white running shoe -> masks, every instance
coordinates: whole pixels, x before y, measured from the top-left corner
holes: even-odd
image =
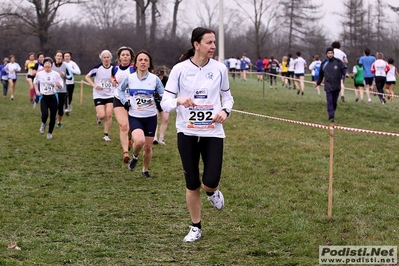
[[[44,134],[46,126],[45,122],[44,124],[43,122],[40,127],[39,132],[42,134]]]
[[[111,141],[111,139],[107,136],[106,135],[102,138],[107,142]]]
[[[222,193],[218,190],[216,190],[212,196],[208,196],[208,199],[217,210],[219,210],[223,208],[224,204],[224,198]]]
[[[190,230],[188,234],[184,237],[183,241],[186,242],[193,242],[201,238],[202,230],[196,227],[190,226],[189,225]]]
[[[157,142],[162,145],[166,145],[165,141],[163,140],[165,139],[161,139]]]
[[[47,134],[47,139],[52,139],[52,134],[50,133]]]

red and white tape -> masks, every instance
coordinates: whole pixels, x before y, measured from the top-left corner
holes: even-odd
[[[253,116],[261,117],[280,121],[292,123],[311,127],[326,129],[337,129],[354,132],[361,133],[366,133],[371,134],[388,136],[399,137],[399,133],[393,133],[362,129],[353,128],[338,126],[334,125],[328,126],[312,123],[304,122],[293,120],[274,117],[265,115],[257,114],[239,110],[233,109],[231,110],[235,112]]]

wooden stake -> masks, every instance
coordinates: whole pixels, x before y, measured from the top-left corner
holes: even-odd
[[[81,79],[80,84],[80,104],[84,103],[83,102],[83,82]]]
[[[332,208],[333,188],[333,164],[334,144],[334,125],[332,122],[330,125],[330,155],[329,174],[329,180],[328,199],[328,218],[331,218],[332,216]]]

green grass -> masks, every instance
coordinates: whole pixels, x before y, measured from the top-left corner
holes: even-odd
[[[318,265],[318,245],[398,245],[399,201],[397,179],[399,169],[398,138],[335,130],[333,214],[331,220],[327,216],[327,201],[329,166],[329,131],[235,112],[225,124],[226,131],[224,164],[221,183],[226,202],[223,210],[215,211],[203,195],[203,238],[195,243],[186,244],[181,241],[187,232],[190,221],[185,201],[185,185],[176,143],[174,123],[175,113],[171,115],[165,146],[154,146],[154,155],[149,169],[154,179],[146,180],[136,171],[130,172],[122,161],[122,152],[118,137],[118,126],[114,118],[109,143],[102,141],[103,128],[95,123],[95,113],[90,88],[85,85],[83,103],[79,105],[79,84],[76,88],[72,116],[64,117],[62,129],[55,128],[52,141],[39,134],[40,112],[32,109],[26,83],[21,77],[17,84],[16,97],[14,101],[0,99],[0,265],[288,265]],[[266,85],[264,99],[262,84],[251,78],[246,82],[230,80],[235,103],[234,109],[270,116],[327,125],[324,93],[318,96],[312,87],[306,87],[305,96],[299,96],[291,90],[279,87],[277,91]],[[373,103],[355,102],[353,92],[348,90],[345,103],[339,102],[335,125],[399,133],[399,100],[382,106],[374,96]],[[17,242],[22,251],[7,249],[7,244]]]

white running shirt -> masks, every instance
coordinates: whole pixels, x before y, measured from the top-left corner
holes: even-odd
[[[155,75],[149,72],[141,80],[136,72],[127,76],[118,87],[120,100],[122,104],[129,100],[131,105],[129,109],[129,115],[133,117],[142,118],[151,117],[157,115],[157,111],[155,102],[154,97],[154,93],[156,90],[161,97],[164,93],[164,87],[160,79]],[[130,96],[127,100],[126,96],[127,92]]]
[[[9,62],[4,68],[8,73],[8,78],[13,80],[17,79],[17,72],[21,71],[21,68],[19,64],[15,62],[13,63]]]
[[[297,57],[299,58],[295,59],[295,64],[294,62],[295,66],[294,73],[297,74],[304,74],[305,72],[305,67],[307,63],[306,62],[302,57]]]
[[[43,71],[37,72],[33,82],[35,84],[40,84],[39,88],[40,90],[40,94],[45,95],[52,95],[56,94],[59,89],[56,85],[57,80],[63,87],[64,82],[59,73],[53,70],[50,72]]]
[[[389,70],[389,66],[387,62],[381,59],[377,59],[372,65],[371,70],[374,75],[380,77],[386,77],[387,73]]]
[[[122,69],[125,67],[118,66],[120,65],[116,66],[115,67],[113,71],[114,71],[114,77],[118,85],[122,83],[122,82],[129,74],[134,73],[134,68],[133,64],[132,64],[127,67],[128,68]],[[118,87],[115,87],[114,92],[114,98],[115,96],[118,100],[120,98],[119,95]],[[127,99],[130,97],[129,91],[127,90],[125,95]]]
[[[334,53],[334,57],[338,59],[339,59],[345,63],[345,60],[343,59],[347,58],[347,56],[342,50],[335,48],[333,49]]]
[[[170,112],[176,109],[177,113],[176,123],[177,133],[183,132],[185,135],[194,136],[209,137],[226,138],[222,124],[211,122],[214,116],[224,108],[232,109],[234,102],[229,85],[228,74],[225,65],[212,59],[203,67],[198,67],[189,59],[175,65],[170,73],[168,82],[167,82],[164,95],[161,102],[161,106],[164,111]],[[177,106],[177,101],[176,97],[188,97],[194,100],[196,107],[185,108],[181,105]]]
[[[75,80],[74,79],[74,75],[80,75],[81,73],[81,71],[79,67],[74,61],[70,60],[69,62],[64,61],[64,62],[68,67],[71,72],[72,72],[72,79],[68,80],[67,78],[66,80],[66,84],[74,84]]]
[[[94,83],[102,88],[101,90],[96,90],[98,89],[93,88],[93,99],[106,99],[113,98],[114,96],[114,88],[112,84],[111,71],[113,66],[112,64],[108,67],[110,68],[106,68],[101,64],[99,64],[92,68],[92,69],[89,73],[90,77],[94,77]]]
[[[390,65],[390,70],[388,72],[386,77],[386,81],[390,82],[395,81],[396,81],[396,67],[392,65],[391,67]]]

